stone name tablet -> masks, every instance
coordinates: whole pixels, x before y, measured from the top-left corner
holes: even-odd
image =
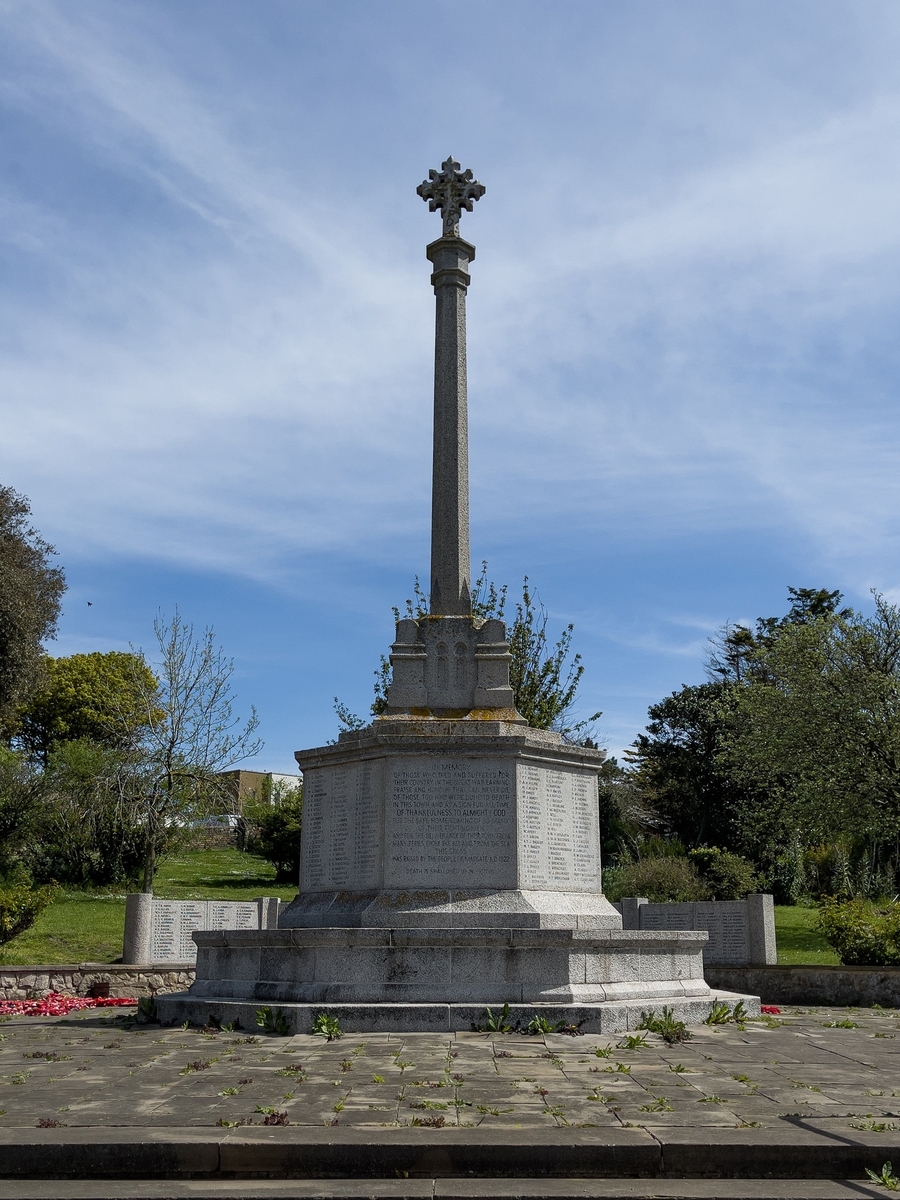
[[[381,837],[374,777],[378,769],[370,763],[351,764],[312,773],[304,789],[304,830],[301,878],[304,887],[312,891],[374,886],[378,883]]]
[[[643,899],[624,899],[621,905],[626,928],[667,931],[680,930],[705,930],[710,937],[703,953],[704,964],[710,966],[769,965],[777,962],[772,896],[766,894],[754,894],[744,900],[685,903],[649,903]]]
[[[222,901],[186,901],[166,900],[145,894],[132,894],[126,898],[126,920],[123,961],[133,963],[193,962],[196,957],[196,946],[191,935],[196,930],[244,929],[260,929],[260,913],[265,907],[265,920],[277,921],[277,901],[271,898],[244,902]]]
[[[520,887],[538,889],[560,889],[576,892],[599,892],[601,887],[596,785],[593,779],[574,772],[520,763],[518,769],[520,802],[519,833]]]

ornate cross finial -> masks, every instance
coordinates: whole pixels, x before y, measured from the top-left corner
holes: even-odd
[[[485,194],[485,187],[473,177],[472,169],[460,170],[460,164],[450,156],[442,164],[442,171],[429,170],[429,178],[416,189],[418,194],[429,203],[429,211],[441,210],[443,220],[443,236],[459,236],[459,223],[462,209],[472,212],[474,203]]]

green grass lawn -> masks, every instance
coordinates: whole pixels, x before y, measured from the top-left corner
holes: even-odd
[[[775,906],[776,938],[779,964],[818,965],[839,965],[840,959],[816,928],[817,910],[813,908]]]
[[[64,889],[57,901],[48,907],[33,927],[0,948],[0,965],[67,964],[82,962],[115,962],[121,958],[124,928],[125,893],[85,892]],[[266,860],[232,849],[186,852],[163,861],[154,886],[155,894],[168,899],[215,899],[252,900],[261,895],[278,896],[283,900],[293,899],[297,886],[274,885],[274,870]]]
[[[66,889],[30,929],[0,949],[0,964],[19,965],[118,961],[121,957],[124,926],[125,897],[123,893],[88,893]],[[167,899],[218,899],[251,900],[262,895],[277,895],[283,900],[291,900],[296,893],[296,886],[274,885],[274,869],[264,859],[233,849],[185,852],[164,860],[155,883],[155,894]],[[815,928],[816,909],[776,906],[775,917],[779,964],[838,964],[838,958]]]

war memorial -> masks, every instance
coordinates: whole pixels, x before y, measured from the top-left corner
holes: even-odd
[[[316,1014],[326,1008],[349,1031],[437,1032],[471,1029],[487,1006],[508,1004],[514,1019],[540,1014],[587,1031],[608,1032],[635,1026],[646,1009],[667,1007],[683,1021],[705,1018],[714,999],[742,1000],[748,1012],[758,1012],[758,998],[711,992],[703,978],[704,931],[623,929],[621,915],[603,895],[598,820],[597,777],[604,753],[565,742],[559,733],[530,727],[515,709],[505,624],[473,617],[471,595],[465,305],[475,247],[460,235],[460,216],[482,197],[486,188],[450,156],[417,191],[443,219],[443,234],[426,248],[436,300],[430,608],[427,616],[397,621],[386,710],[364,729],[342,732],[337,743],[296,753],[305,778],[300,892],[278,917],[278,928],[197,931],[197,977],[189,991],[159,998],[163,1022],[232,1023],[250,1028],[260,1004],[276,1005],[294,1033],[307,1033]]]

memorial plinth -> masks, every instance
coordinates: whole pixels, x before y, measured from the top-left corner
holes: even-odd
[[[300,891],[279,917],[279,930],[197,932],[197,977],[189,992],[159,998],[161,1020],[237,1021],[252,1026],[257,1005],[276,1003],[293,1032],[308,1032],[313,1015],[325,1005],[348,1031],[468,1029],[488,1005],[510,1004],[514,1019],[541,1015],[598,1033],[636,1026],[647,1008],[668,1006],[680,1020],[705,1017],[714,997],[703,979],[702,952],[707,933],[623,931],[621,917],[602,893],[597,780],[604,752],[566,743],[558,733],[531,728],[516,709],[505,624],[472,614],[469,543],[465,299],[474,247],[459,237],[459,216],[484,194],[484,187],[450,158],[417,191],[444,218],[443,236],[427,249],[436,299],[431,581],[429,613],[397,621],[385,711],[366,728],[342,733],[336,744],[297,753],[304,780]],[[757,998],[742,997],[751,1016],[758,1009]]]
[[[280,917],[280,927],[338,926],[439,927],[621,928],[621,917],[602,895],[596,780],[603,753],[564,744],[559,734],[496,719],[386,719],[342,736],[337,744],[297,754],[304,773],[304,826],[299,895]]]

